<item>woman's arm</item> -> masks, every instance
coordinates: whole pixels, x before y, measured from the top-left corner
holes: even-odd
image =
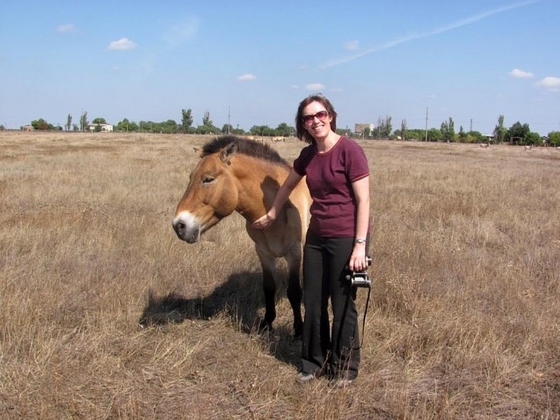
[[[281,209],[293,190],[301,180],[303,177],[296,173],[294,169],[292,168],[288,176],[278,191],[276,195],[271,208],[265,215],[253,222],[252,227],[256,229],[265,229],[271,226],[276,219]]]
[[[356,226],[355,239],[366,239],[368,233],[370,214],[370,200],[369,175],[352,183],[352,187],[356,198],[357,207],[356,220]],[[349,265],[350,270],[357,271],[362,271],[367,268],[366,257],[366,242],[354,242],[353,250],[350,258]]]

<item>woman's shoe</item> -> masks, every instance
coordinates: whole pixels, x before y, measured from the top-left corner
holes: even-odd
[[[298,374],[296,378],[296,382],[300,384],[305,384],[310,382],[314,380],[315,379],[315,375],[312,373],[302,372],[298,373]]]

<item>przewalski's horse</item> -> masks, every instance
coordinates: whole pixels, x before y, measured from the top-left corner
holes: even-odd
[[[265,300],[265,315],[259,327],[260,331],[271,327],[276,315],[275,304],[276,282],[273,276],[277,258],[285,258],[288,265],[288,279],[287,296],[293,310],[295,337],[300,337],[302,330],[300,269],[302,260],[302,248],[309,219],[309,210],[311,199],[305,182],[301,182],[292,193],[273,225],[268,230],[258,230],[251,228],[252,222],[266,213],[271,206],[277,191],[288,175],[290,167],[275,150],[261,143],[232,136],[222,136],[209,141],[198,152],[201,159],[190,175],[188,187],[178,205],[173,222],[173,227],[179,238],[189,243],[195,243],[199,241],[201,234],[235,211],[242,215],[246,220],[246,229],[255,246],[263,271],[263,285]]]

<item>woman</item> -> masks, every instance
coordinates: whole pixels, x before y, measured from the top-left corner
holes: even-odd
[[[305,175],[313,202],[311,206],[311,220],[306,236],[303,261],[303,281],[305,317],[302,338],[302,368],[296,379],[300,383],[305,383],[327,373],[333,376],[339,386],[349,385],[357,377],[360,359],[358,329],[358,316],[355,304],[356,291],[345,278],[348,268],[353,271],[364,271],[367,267],[366,250],[369,227],[369,171],[367,159],[361,147],[354,141],[335,132],[337,114],[329,100],[321,95],[313,95],[304,99],[299,105],[296,117],[297,138],[309,144],[294,162],[290,173],[280,188],[268,213],[255,221],[252,226],[259,229],[266,229],[273,223],[293,189]],[[329,325],[328,303],[330,298],[333,313],[332,330]]]

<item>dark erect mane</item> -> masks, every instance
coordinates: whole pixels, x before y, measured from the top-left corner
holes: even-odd
[[[215,153],[219,151],[229,144],[235,142],[237,146],[237,153],[255,157],[272,162],[287,165],[286,160],[281,157],[276,151],[269,146],[259,142],[231,135],[225,135],[213,139],[204,144],[202,148],[202,157]]]

